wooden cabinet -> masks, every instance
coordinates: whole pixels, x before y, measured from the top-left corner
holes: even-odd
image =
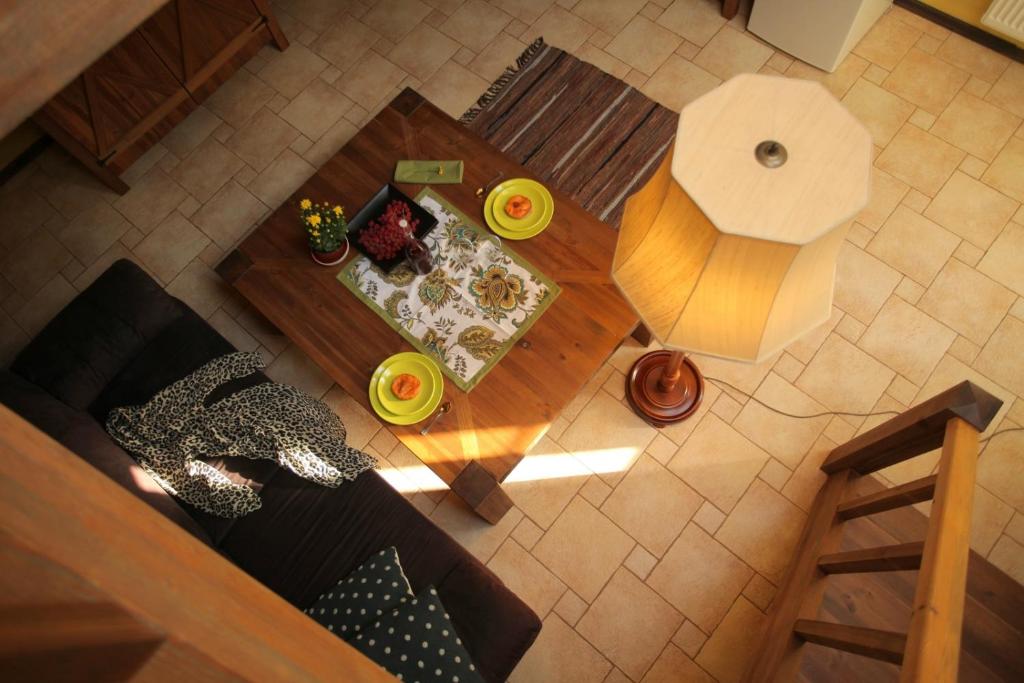
[[[85,164],[86,168],[111,188],[123,194],[128,188],[118,175],[178,123],[265,43],[272,42],[281,50],[288,44],[265,0],[172,0],[82,73],[35,114],[34,119],[60,144]]]

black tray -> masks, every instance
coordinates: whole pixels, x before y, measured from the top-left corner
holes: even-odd
[[[374,197],[361,208],[348,224],[348,233],[351,243],[385,273],[389,272],[401,263],[406,261],[404,254],[399,254],[389,259],[379,260],[370,254],[359,242],[358,238],[360,233],[367,228],[370,220],[378,218],[383,214],[386,207],[391,201],[398,200],[402,201],[409,206],[413,218],[420,220],[414,234],[415,238],[422,239],[437,225],[438,221],[434,216],[391,184],[387,184],[378,191]]]

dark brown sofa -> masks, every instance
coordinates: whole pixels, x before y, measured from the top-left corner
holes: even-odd
[[[415,592],[435,584],[457,630],[483,676],[490,681],[503,681],[538,635],[541,625],[539,618],[488,569],[390,487],[375,471],[334,489],[314,485],[269,462],[234,458],[211,461],[231,478],[250,483],[263,499],[260,510],[236,520],[215,518],[165,494],[107,435],[101,426],[111,407],[143,403],[159,390],[217,356],[235,349],[186,305],[167,294],[133,262],[118,261],[65,308],[15,359],[9,371],[0,370],[0,400],[300,609],[305,607],[375,552],[392,545],[397,548],[404,569]],[[220,389],[211,401],[266,378],[258,374]]]

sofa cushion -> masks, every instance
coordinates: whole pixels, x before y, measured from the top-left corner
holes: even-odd
[[[400,679],[410,683],[422,681],[453,681],[457,683],[476,683],[482,680],[435,590],[431,585],[414,598],[405,598],[397,607],[366,625],[361,632],[346,638],[350,644]]]
[[[131,405],[140,405],[151,399],[154,395],[174,382],[188,375],[215,358],[235,352],[235,348],[204,320],[189,308],[183,308],[182,313],[139,349],[134,357],[127,361],[119,372],[111,378],[87,408],[97,421],[104,422],[113,408]],[[262,373],[255,373],[255,382],[269,381]],[[216,392],[209,402],[230,392]]]
[[[381,547],[396,546],[406,576],[415,592],[434,584],[481,675],[488,681],[504,681],[540,631],[541,624],[536,615],[475,558],[401,496],[377,472],[367,472],[335,489],[314,486],[281,468],[261,492],[263,508],[237,520],[219,547],[232,561],[297,607],[307,607]]]
[[[304,612],[329,630],[342,637],[359,632],[364,625],[396,607],[404,597],[413,597],[413,592],[402,570],[397,550],[392,546],[371,556],[355,570],[323,594]]]
[[[209,535],[124,451],[113,442],[100,425],[86,413],[73,409],[22,378],[9,372],[0,370],[0,401],[38,428],[91,464],[137,497],[207,544],[212,543]]]
[[[169,324],[178,318],[187,307],[164,292],[156,282],[130,261],[119,260],[65,307],[17,356],[11,366],[11,370],[32,382],[74,409],[85,410],[106,386],[143,347]]]

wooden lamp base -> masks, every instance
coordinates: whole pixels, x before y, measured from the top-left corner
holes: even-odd
[[[659,350],[647,353],[635,362],[626,379],[626,395],[634,411],[647,422],[656,427],[662,427],[684,420],[695,412],[700,405],[704,387],[703,377],[695,365],[680,351]]]

